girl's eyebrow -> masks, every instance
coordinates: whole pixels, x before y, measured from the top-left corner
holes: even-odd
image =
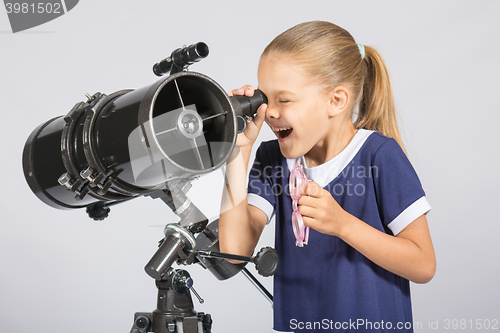
[[[295,96],[296,96],[296,94],[292,92],[284,90],[280,90],[280,91],[275,92],[276,96],[286,95]]]
[[[284,90],[281,90],[277,91],[268,93],[271,94],[271,93],[277,96],[286,95],[287,95],[295,96],[298,95],[290,91]],[[261,89],[259,88],[257,87],[257,89]]]

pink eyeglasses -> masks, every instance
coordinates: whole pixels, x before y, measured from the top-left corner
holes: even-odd
[[[308,185],[308,180],[304,172],[303,167],[299,159],[295,165],[294,169],[291,171],[289,181],[289,187],[290,195],[293,201],[292,206],[293,210],[292,217],[292,224],[293,230],[296,240],[296,246],[302,247],[308,244],[309,232],[309,227],[305,227],[304,225],[302,216],[298,210],[298,200],[300,197],[302,187]]]

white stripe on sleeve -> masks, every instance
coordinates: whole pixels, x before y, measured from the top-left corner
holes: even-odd
[[[392,231],[395,236],[405,228],[416,219],[422,215],[430,211],[431,207],[427,200],[425,196],[417,200],[396,217],[393,221],[388,224],[388,228]]]
[[[274,208],[269,201],[258,195],[253,193],[248,193],[247,196],[248,204],[249,204],[258,208],[264,212],[267,215],[268,219],[267,224],[269,223],[274,214]]]

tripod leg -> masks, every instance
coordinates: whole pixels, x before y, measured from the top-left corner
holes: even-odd
[[[273,297],[271,293],[251,274],[246,268],[243,268],[242,271],[243,273],[256,288],[264,295],[269,302],[273,305]]]

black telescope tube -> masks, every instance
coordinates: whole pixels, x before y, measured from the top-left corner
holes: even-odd
[[[254,117],[256,113],[258,108],[264,103],[268,103],[267,96],[263,92],[258,89],[257,88],[254,92],[253,96],[240,95],[238,96],[230,96],[230,101],[234,108],[237,121],[237,129],[238,133],[242,133],[245,130],[247,122],[251,121]]]
[[[177,72],[181,71],[188,66],[202,59],[207,57],[209,53],[208,45],[203,42],[199,42],[183,48],[175,49],[170,56],[164,59],[157,63],[153,67],[153,71],[157,76],[161,76],[167,73],[175,74]]]
[[[268,101],[267,96],[261,91],[258,89],[256,89],[253,96],[250,97],[245,95],[235,96],[230,96],[231,103],[235,109],[235,114],[238,116],[244,116],[253,117],[257,111],[261,104],[266,103],[267,105]]]
[[[134,90],[122,90],[108,95],[97,93],[86,101],[78,102],[66,116],[54,118],[35,129],[27,140],[23,154],[23,166],[25,177],[32,191],[45,203],[56,208],[82,208],[100,202],[107,206],[112,202],[119,202],[166,189],[170,180],[178,178],[186,179],[193,176],[213,171],[226,162],[234,148],[237,134],[234,108],[225,90],[209,77],[195,72],[180,72],[173,75],[165,76],[151,85]],[[183,110],[179,101],[179,89],[186,107],[192,105],[191,115],[196,115],[203,125],[197,144],[193,147],[193,140],[180,131],[177,123]],[[191,217],[196,215],[194,210],[186,209],[184,213]]]

